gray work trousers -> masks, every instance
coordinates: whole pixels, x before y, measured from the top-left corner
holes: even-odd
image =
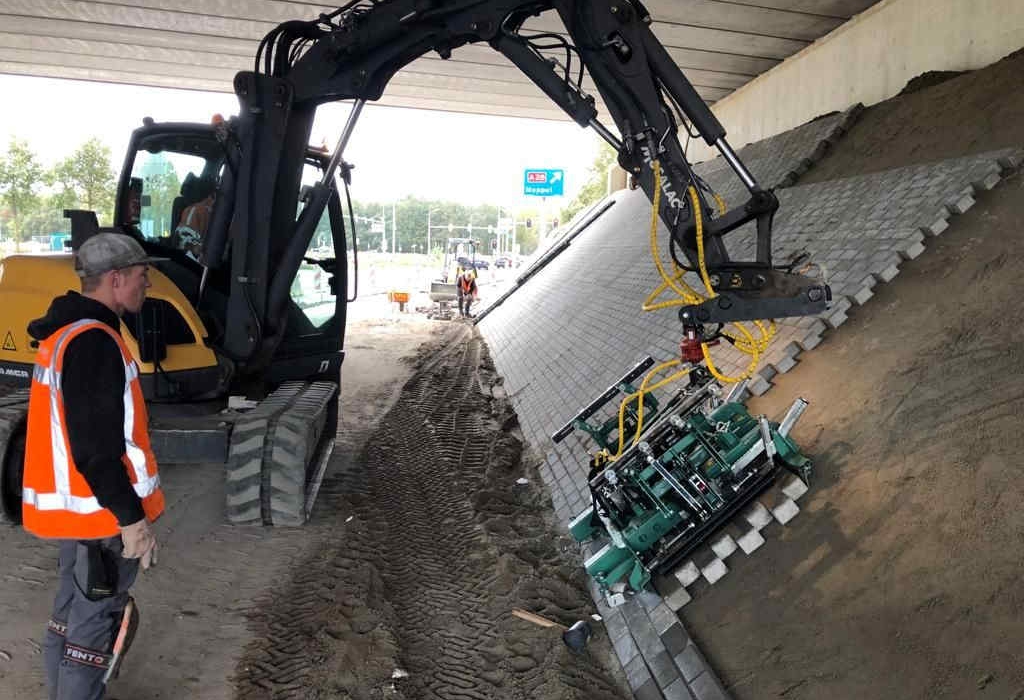
[[[458,293],[458,303],[460,316],[465,317],[471,317],[470,308],[473,301],[473,297],[472,294],[465,294],[460,289]]]
[[[89,560],[85,543],[74,540],[59,540],[59,582],[52,613],[44,638],[44,660],[50,700],[99,700],[104,697],[105,686],[102,682],[125,607],[129,597],[128,592],[138,573],[139,559],[122,559],[123,544],[120,536],[89,542],[100,546],[116,568],[117,578],[114,595],[97,600],[89,600],[85,594]]]

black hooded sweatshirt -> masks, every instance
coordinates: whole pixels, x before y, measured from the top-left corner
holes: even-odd
[[[116,343],[105,331],[91,328],[72,339],[65,349],[61,386],[69,442],[75,465],[86,481],[100,505],[112,512],[121,526],[130,525],[144,518],[141,500],[135,492],[121,458],[125,453],[123,396],[126,378],[121,352]],[[66,295],[53,299],[45,316],[31,322],[27,330],[33,338],[42,341],[67,324],[84,319],[92,319],[102,322],[120,334],[120,318],[104,304],[69,290]]]

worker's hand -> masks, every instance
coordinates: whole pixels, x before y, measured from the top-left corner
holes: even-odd
[[[123,548],[122,556],[127,559],[140,559],[140,563],[143,569],[148,569],[151,565],[156,563],[156,553],[157,545],[155,537],[150,529],[147,520],[143,518],[137,522],[120,528],[124,547]]]

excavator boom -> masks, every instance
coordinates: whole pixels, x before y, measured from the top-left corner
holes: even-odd
[[[232,356],[258,361],[272,354],[280,333],[288,287],[335,182],[334,174],[364,103],[380,99],[395,72],[430,51],[444,58],[468,43],[486,43],[509,59],[578,124],[594,128],[618,153],[618,160],[653,201],[659,187],[659,215],[691,269],[706,268],[716,297],[680,311],[683,323],[717,323],[818,313],[825,309],[830,290],[820,283],[773,266],[770,229],[779,202],[771,191],[762,189],[727,143],[724,128],[652,33],[649,14],[638,0],[356,0],[313,20],[284,22],[263,38],[253,71],[238,73],[234,85],[241,107],[237,126],[238,166],[223,184],[217,206],[232,207],[233,217],[213,215],[223,230],[211,232],[212,259],[218,259],[229,239],[234,244],[232,278],[240,293],[230,295],[226,344]],[[354,108],[322,181],[305,193],[301,214],[296,218],[302,158],[318,104],[352,99]],[[719,150],[749,193],[748,200],[720,214],[688,162],[678,134],[681,128]],[[723,236],[755,221],[757,240],[755,261],[733,261],[729,256]],[[565,28],[565,35],[523,30],[529,18],[550,11],[556,12]],[[582,91],[583,70],[590,73],[615,127],[602,124],[594,97]],[[564,65],[541,51],[553,45],[564,48]]]

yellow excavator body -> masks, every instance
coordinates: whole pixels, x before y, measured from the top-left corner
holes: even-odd
[[[11,377],[26,379],[18,365],[29,367],[34,363],[35,346],[27,331],[29,322],[44,315],[53,299],[69,290],[79,291],[80,282],[73,266],[73,257],[69,254],[49,255],[14,255],[4,258],[0,264],[0,295],[5,300],[0,310],[0,361],[3,365],[1,372]],[[151,286],[147,293],[147,299],[163,300],[177,312],[194,337],[195,342],[167,344],[167,356],[159,363],[162,371],[170,372],[217,367],[215,353],[202,342],[208,332],[191,303],[163,273],[151,266],[149,273]],[[126,324],[122,323],[122,335],[142,374],[152,373],[157,370],[151,362],[141,362],[138,342]]]

